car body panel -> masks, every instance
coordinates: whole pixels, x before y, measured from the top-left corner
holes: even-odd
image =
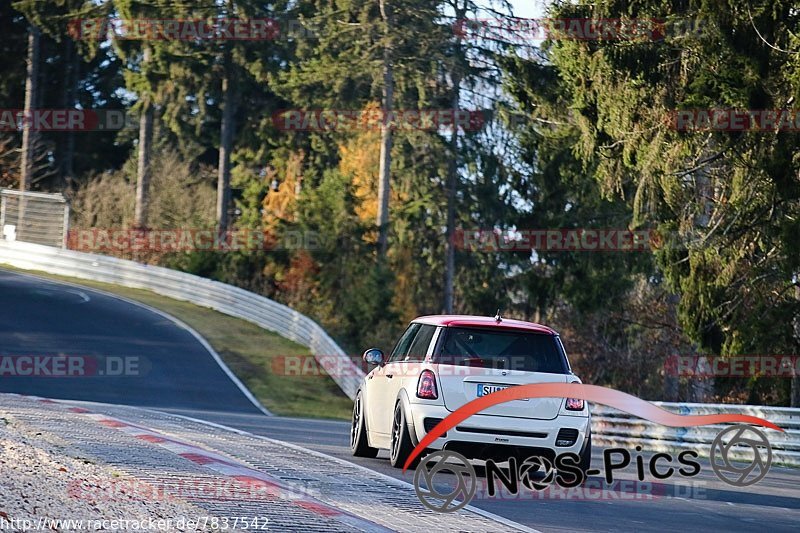
[[[566,383],[569,376],[565,375],[468,367],[457,367],[453,365],[434,365],[436,375],[440,377],[441,388],[440,393],[447,409],[451,412],[479,397],[479,388],[484,389],[488,386],[503,387],[534,383]],[[493,406],[485,410],[482,414],[512,417],[550,420],[556,418],[564,400],[560,398],[536,398],[538,399],[516,400]]]
[[[492,446],[500,445],[533,448],[546,448],[556,450],[560,453],[570,452],[579,453],[590,431],[590,422],[589,417],[565,416],[552,420],[541,420],[505,417],[478,414],[461,423],[457,427],[447,432],[446,436],[435,440],[429,447],[434,450],[444,449],[448,443],[459,442],[469,442]],[[426,403],[414,403],[411,408],[417,439],[422,439],[426,434],[424,422],[425,418],[434,419],[443,419],[451,413],[443,406]],[[563,428],[572,428],[578,430],[579,435],[573,446],[563,447],[556,447],[555,443],[558,432]],[[547,436],[537,438],[504,434],[509,432],[530,433],[539,433]],[[489,433],[479,433],[462,431],[457,428],[476,429],[490,431]]]
[[[510,319],[503,319],[499,322],[493,317],[488,317],[469,315],[431,315],[417,318],[412,322],[416,323],[447,327],[488,327],[494,329],[520,329],[546,334],[557,335],[556,331],[544,325],[528,322]]]

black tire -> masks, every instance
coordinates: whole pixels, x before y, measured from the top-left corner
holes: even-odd
[[[400,401],[395,408],[393,420],[391,437],[390,460],[391,465],[396,468],[403,468],[407,459],[413,450],[414,445],[408,430],[408,426],[405,412]],[[419,462],[419,455],[412,463],[411,468],[415,468]]]
[[[591,432],[587,438],[584,448],[581,450],[580,457],[579,468],[583,471],[585,476],[588,477],[587,471],[591,468],[592,453],[592,449]]]
[[[350,437],[351,451],[352,455],[358,457],[375,458],[379,450],[368,445],[362,395],[361,391],[359,391],[354,401],[353,415],[351,421],[351,433]]]

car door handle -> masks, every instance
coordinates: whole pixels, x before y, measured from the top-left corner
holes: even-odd
[[[393,375],[391,374],[386,374],[386,377],[390,379],[394,378],[393,377]]]

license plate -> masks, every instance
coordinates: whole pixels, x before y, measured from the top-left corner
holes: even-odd
[[[501,390],[504,390],[510,387],[509,385],[503,385],[481,384],[477,384],[477,396],[480,397],[488,395]],[[527,397],[517,401],[528,401]]]
[[[507,389],[509,387],[505,385],[478,384],[477,385],[477,396],[480,397],[485,396],[498,391]]]

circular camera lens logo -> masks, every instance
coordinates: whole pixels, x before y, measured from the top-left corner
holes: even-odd
[[[477,477],[474,468],[465,457],[457,453],[444,450],[426,456],[417,467],[414,479],[414,485],[417,496],[425,507],[437,512],[454,512],[466,506],[474,496],[477,488]],[[446,480],[437,487],[434,483],[435,476],[440,473],[450,473],[455,476],[455,480]],[[442,485],[446,485],[449,492],[440,492]]]
[[[520,478],[524,486],[532,490],[539,491],[545,490],[555,481],[556,471],[551,461],[544,457],[533,456],[524,460],[519,467]]]
[[[710,459],[712,469],[721,480],[731,485],[741,487],[752,485],[764,478],[770,468],[772,460],[772,449],[764,433],[748,425],[736,425],[719,432],[712,445]],[[743,462],[734,465],[735,459]]]

